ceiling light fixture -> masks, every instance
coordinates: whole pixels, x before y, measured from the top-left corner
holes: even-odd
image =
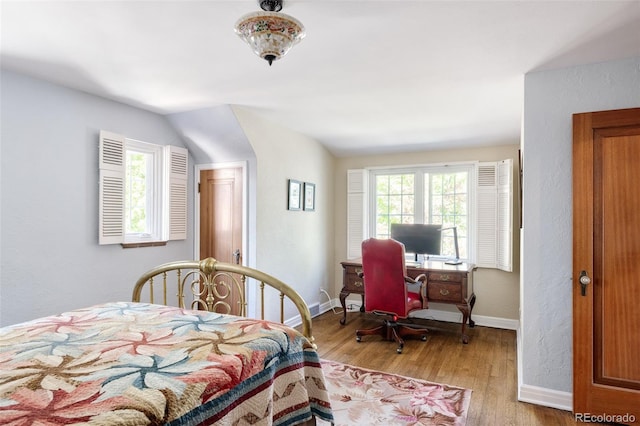
[[[246,42],[258,56],[268,61],[269,65],[283,56],[297,43],[305,37],[305,30],[303,25],[296,19],[288,15],[279,12],[282,8],[282,0],[257,0],[264,12],[255,12],[247,14],[240,18],[235,25],[235,33]]]

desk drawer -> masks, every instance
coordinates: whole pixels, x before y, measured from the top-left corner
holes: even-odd
[[[350,266],[344,266],[344,274],[343,291],[348,291],[356,293],[360,293],[364,292],[363,279],[357,275],[362,272],[362,267]]]
[[[462,293],[462,287],[460,283],[455,283],[437,282],[429,281],[427,288],[427,297],[429,301],[438,302],[438,301],[447,302],[460,302],[463,300]]]
[[[432,281],[449,282],[461,283],[463,279],[463,274],[458,273],[442,272],[429,272],[427,277],[428,281]]]

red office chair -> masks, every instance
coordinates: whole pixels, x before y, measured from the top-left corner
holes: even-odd
[[[422,274],[414,279],[408,277],[406,273],[404,244],[392,239],[376,239],[372,238],[362,242],[362,256],[365,311],[388,317],[381,326],[372,329],[356,330],[356,340],[360,343],[362,335],[381,335],[388,340],[396,341],[399,345],[397,352],[402,353],[404,343],[403,336],[416,335],[421,336],[422,341],[426,341],[428,330],[424,328],[420,329],[398,323],[398,319],[406,319],[411,311],[427,308],[426,293],[426,276]],[[406,283],[417,283],[421,280],[420,293],[409,292]]]

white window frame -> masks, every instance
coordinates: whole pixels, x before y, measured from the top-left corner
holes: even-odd
[[[452,164],[430,164],[411,166],[376,168],[369,169],[369,195],[368,218],[369,224],[368,235],[372,236],[376,235],[376,221],[374,216],[376,209],[376,179],[378,175],[401,174],[411,174],[415,175],[414,190],[414,223],[424,223],[425,217],[425,194],[424,187],[429,183],[424,180],[425,173],[435,174],[464,172],[468,174],[467,183],[468,205],[467,216],[468,220],[467,227],[468,231],[466,252],[468,256],[460,260],[470,261],[476,258],[475,243],[475,192],[473,183],[475,182],[476,163],[454,163]],[[434,260],[447,260],[447,256],[429,256]]]
[[[187,238],[187,194],[188,172],[188,151],[183,147],[157,145],[126,138],[116,133],[101,131],[99,150],[100,183],[99,188],[99,245],[114,244],[158,243],[170,240],[181,240]],[[143,152],[150,152],[154,154],[152,196],[149,202],[150,212],[153,217],[149,219],[152,230],[149,234],[127,234],[125,220],[125,203],[126,153],[127,149]]]
[[[473,263],[478,267],[493,268],[511,272],[513,265],[512,259],[513,229],[513,159],[494,162],[470,162],[450,164],[405,166],[399,167],[383,167],[363,169],[352,169],[347,171],[347,259],[355,259],[361,257],[361,242],[375,233],[375,223],[371,223],[375,205],[375,198],[369,194],[375,194],[375,179],[369,175],[377,172],[382,174],[426,167],[448,167],[460,165],[471,166],[469,200],[469,214],[475,216],[469,220],[468,251],[468,262]],[[423,192],[421,188],[415,192]]]
[[[125,138],[125,169],[129,166],[127,161],[129,152],[138,152],[152,156],[151,160],[147,165],[147,184],[146,190],[147,194],[146,206],[147,222],[147,232],[140,233],[127,231],[126,215],[127,197],[130,195],[125,191],[125,232],[124,243],[163,241],[163,169],[163,146]]]

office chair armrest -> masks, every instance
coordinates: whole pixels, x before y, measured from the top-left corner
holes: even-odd
[[[424,274],[420,274],[414,278],[408,277],[410,276],[405,276],[404,278],[407,283],[415,284],[421,281],[423,284],[426,283],[426,275]]]
[[[426,309],[428,308],[427,289],[427,282],[425,274],[421,274],[413,278],[405,276],[405,282],[415,284],[420,282],[420,294],[422,301],[423,308]]]

